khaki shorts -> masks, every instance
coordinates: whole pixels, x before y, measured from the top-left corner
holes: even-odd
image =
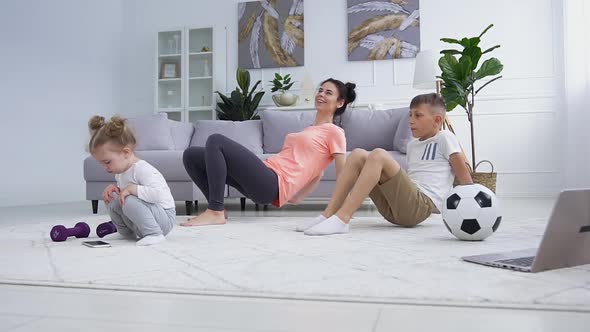
[[[436,209],[432,201],[428,196],[421,192],[404,170],[400,170],[400,172],[383,184],[379,184],[370,192],[369,196],[376,206],[380,214],[388,221],[394,224],[406,227],[412,227],[420,223],[429,217]]]

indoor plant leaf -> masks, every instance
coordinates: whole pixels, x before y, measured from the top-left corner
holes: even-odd
[[[483,62],[480,68],[476,73],[476,77],[478,80],[488,76],[491,76],[499,74],[502,70],[503,66],[500,61],[496,58],[491,58]]]
[[[500,45],[496,45],[488,49],[481,53],[484,54],[488,53],[500,47]]]
[[[479,39],[480,38],[489,30],[495,25],[491,24],[489,26],[485,28],[483,32],[479,35]]]
[[[447,43],[456,44],[461,44],[461,42],[459,40],[450,38],[443,38],[440,40]]]
[[[458,67],[458,62],[456,58],[452,55],[450,54],[445,54],[444,56],[439,59],[439,67],[440,67],[443,74],[442,76],[447,76],[455,79],[459,79],[461,78],[460,74],[462,74],[460,72],[456,71]]]
[[[468,47],[470,48],[466,48],[462,53],[464,58],[465,57],[469,57],[471,60],[472,66],[471,70],[475,70],[477,67],[482,54],[481,48],[477,47]]]
[[[461,54],[463,53],[459,51],[454,49],[446,49],[448,50],[444,50],[439,53],[444,54],[456,55]]]

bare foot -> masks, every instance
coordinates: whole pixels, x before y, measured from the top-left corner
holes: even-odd
[[[207,209],[206,211],[195,217],[188,218],[186,222],[179,224],[186,227],[191,226],[217,225],[226,224],[226,211],[215,211]]]

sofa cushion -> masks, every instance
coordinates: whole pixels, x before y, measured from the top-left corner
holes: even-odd
[[[169,151],[137,151],[136,153],[139,158],[144,160],[149,163],[161,172],[167,182],[182,181],[192,181],[185,169],[183,163],[183,151],[177,151],[171,150]],[[91,156],[84,159],[84,179],[91,182],[100,181],[114,181],[114,175],[107,173],[99,163]]]
[[[262,121],[264,148],[264,153],[277,153],[282,149],[286,135],[292,133],[301,131],[312,124],[315,118],[315,112],[305,111],[272,111],[266,110],[261,114]]]
[[[168,124],[170,128],[170,131],[174,145],[174,150],[180,151],[184,151],[189,145],[194,132],[194,126],[192,123],[182,122],[177,121],[168,119]]]
[[[413,137],[411,132],[410,125],[409,108],[407,111],[403,113],[403,115],[400,120],[399,124],[394,137],[393,144],[393,149],[403,153],[407,153],[407,145]]]
[[[195,131],[190,144],[192,146],[205,146],[208,137],[212,134],[216,133],[221,134],[239,143],[256,154],[263,154],[262,141],[262,124],[261,120],[235,121],[203,120],[200,120],[195,123]]]
[[[356,148],[361,148],[369,151],[379,147],[389,151],[394,149],[393,144],[395,134],[404,112],[407,113],[406,108],[402,109],[378,110],[361,110],[346,112],[342,115],[342,126],[345,130],[347,143],[347,150],[351,151]]]
[[[137,144],[135,149],[139,151],[146,150],[174,150],[175,146],[172,137],[166,114],[159,113],[150,116],[142,117],[128,118],[127,121],[128,125],[133,129],[136,138]]]

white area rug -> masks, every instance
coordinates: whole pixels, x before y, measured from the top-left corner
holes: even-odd
[[[378,217],[355,218],[349,234],[326,237],[309,237],[293,231],[298,218],[248,217],[233,217],[227,225],[196,228],[175,227],[165,244],[154,247],[136,247],[134,241],[111,241],[113,248],[93,249],[81,245],[82,239],[71,239],[66,242],[54,243],[49,238],[50,222],[0,228],[0,282],[6,283],[192,293],[314,299],[329,299],[399,303],[420,303],[485,306],[566,309],[590,311],[590,265],[535,274],[524,273],[481,266],[461,261],[460,256],[537,247],[547,220],[504,220],[497,233],[483,242],[464,242],[456,240],[446,230],[439,217],[434,217],[414,229],[405,229],[393,226]],[[101,222],[108,220],[108,216],[93,216],[86,219],[93,229]],[[68,225],[81,220],[70,220]]]

